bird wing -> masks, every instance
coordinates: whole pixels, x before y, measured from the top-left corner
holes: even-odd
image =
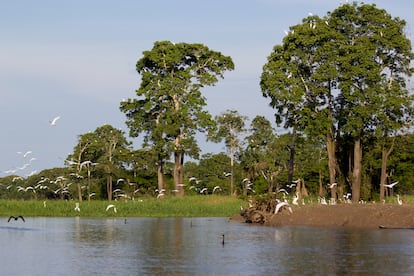
[[[10,216],[8,220],[8,223],[13,217],[14,219],[14,216]]]
[[[25,222],[25,220],[22,215],[19,215],[18,218],[20,218],[24,221],[22,222]]]

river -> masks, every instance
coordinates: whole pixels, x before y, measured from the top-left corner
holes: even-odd
[[[26,223],[20,220],[7,222],[7,218],[0,218],[0,262],[2,266],[2,275],[341,275],[345,274],[390,275],[412,275],[414,271],[414,230],[372,230],[329,228],[291,227],[267,227],[231,221],[225,218],[26,218]]]

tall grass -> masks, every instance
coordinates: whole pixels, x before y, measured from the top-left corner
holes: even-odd
[[[0,200],[0,216],[21,215],[29,217],[39,216],[46,217],[72,217],[76,216],[87,217],[175,217],[181,216],[184,217],[226,217],[234,215],[238,213],[241,206],[246,206],[245,202],[240,199],[234,197],[213,195],[207,196],[199,196],[167,197],[163,199],[145,198],[141,200],[115,201],[85,201],[81,202],[75,201],[66,201],[56,200],[40,201],[32,200],[28,201],[8,200]],[[113,208],[106,211],[106,207],[110,204],[116,205],[116,214]],[[75,211],[76,203],[79,203],[80,212]]]

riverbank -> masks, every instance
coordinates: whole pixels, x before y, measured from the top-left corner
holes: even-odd
[[[80,202],[75,200],[0,200],[0,217],[16,216],[21,215],[25,217],[108,217],[229,217],[235,214],[240,210],[240,206],[247,204],[242,200],[234,197],[217,195],[198,196],[186,196],[182,197],[172,196],[162,198],[144,197],[133,200],[116,200],[110,201],[98,200],[84,201]],[[112,208],[107,206],[113,205]]]
[[[292,213],[286,208],[276,214],[266,214],[263,225],[279,227],[284,226],[300,226],[323,227],[338,227],[361,228],[379,228],[380,226],[384,228],[414,228],[414,205],[380,204],[343,204],[331,205],[309,204],[311,205],[291,206]],[[233,220],[246,221],[240,214],[232,217]]]

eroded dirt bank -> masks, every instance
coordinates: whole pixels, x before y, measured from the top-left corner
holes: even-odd
[[[302,226],[325,227],[343,227],[366,228],[378,228],[381,226],[388,228],[414,228],[414,205],[375,204],[348,204],[326,205],[312,204],[314,205],[291,206],[287,206],[276,213],[263,211],[252,210],[253,219],[252,223],[258,223],[269,226]],[[232,217],[233,220],[246,221],[246,217],[239,214]],[[287,208],[290,207],[292,212]]]

